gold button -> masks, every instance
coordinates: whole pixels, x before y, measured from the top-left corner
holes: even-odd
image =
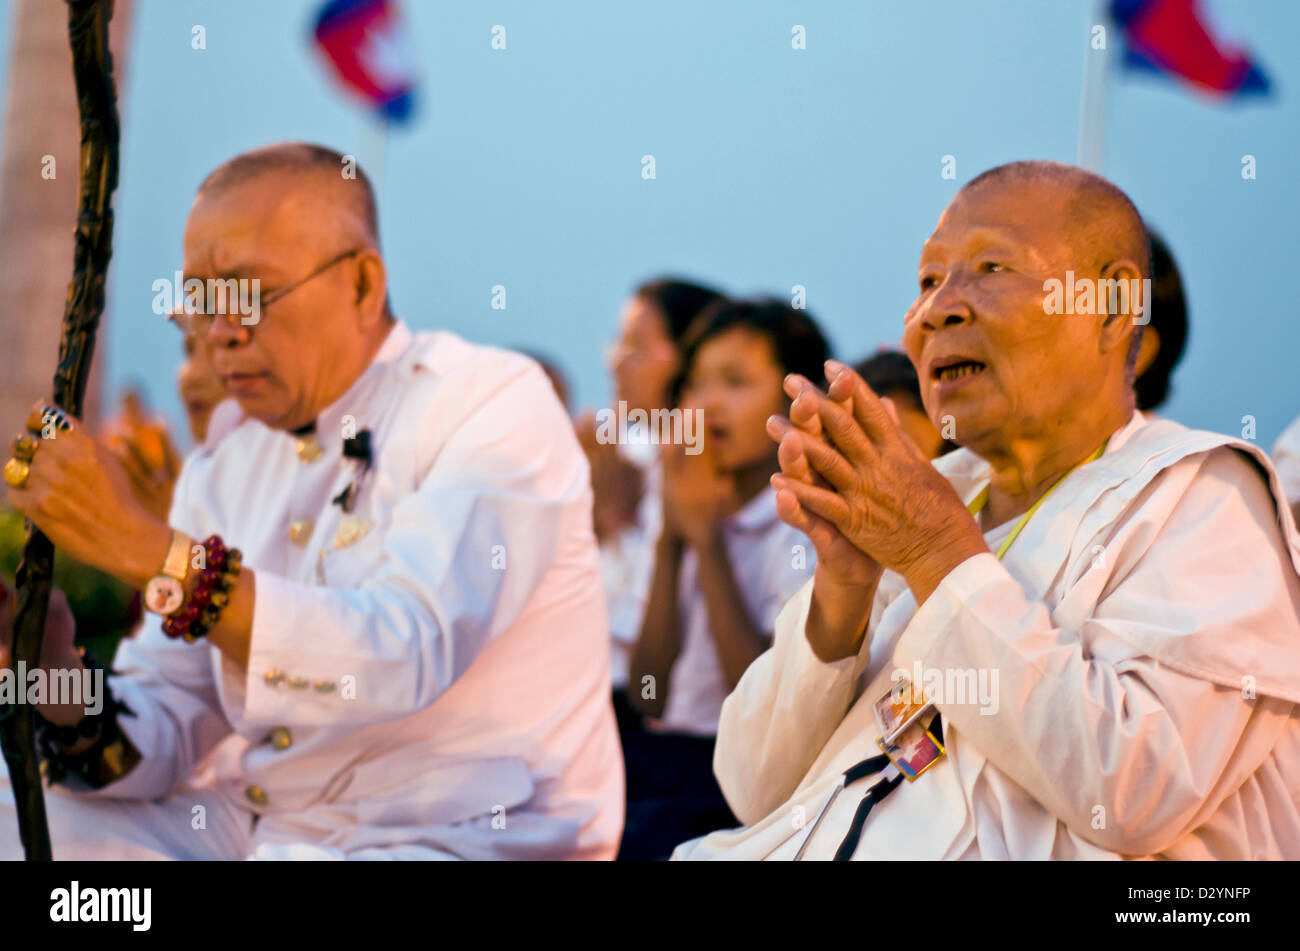
[[[306,678],[296,677],[290,677],[287,682],[290,688],[300,690],[305,689],[310,685],[310,681]]]
[[[306,436],[297,440],[294,450],[302,463],[312,463],[321,457],[323,450],[316,436]]]
[[[291,541],[297,545],[305,545],[312,535],[313,523],[311,519],[296,519],[290,523],[289,530],[289,536]]]
[[[285,679],[285,674],[281,671],[277,669],[266,670],[264,677],[266,683],[271,686],[279,686]]]
[[[315,683],[314,688],[317,692],[324,693],[331,693],[335,688],[335,682],[324,680],[320,680]]]
[[[292,744],[292,737],[288,728],[282,727],[277,727],[270,733],[269,740],[274,749],[279,750],[284,750],[289,748]]]
[[[267,804],[268,799],[265,791],[262,787],[255,785],[246,786],[245,794],[247,799],[251,802],[257,805],[263,805]]]

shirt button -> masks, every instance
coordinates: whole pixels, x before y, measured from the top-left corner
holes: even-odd
[[[269,738],[270,742],[274,749],[281,751],[289,748],[292,744],[292,738],[290,730],[284,727],[277,727],[270,733]]]
[[[292,542],[297,545],[305,545],[310,538],[313,527],[313,522],[309,519],[296,519],[291,522],[289,528],[289,537]]]
[[[296,440],[295,451],[301,462],[310,464],[320,458],[323,451],[321,445],[315,436],[307,436]]]
[[[266,805],[268,800],[265,790],[261,787],[256,785],[248,785],[245,790],[246,798],[252,803],[258,805]]]
[[[272,687],[279,686],[285,679],[285,675],[280,669],[270,669],[265,672],[264,679],[267,684]]]

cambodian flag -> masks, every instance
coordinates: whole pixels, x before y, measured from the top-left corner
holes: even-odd
[[[329,0],[319,12],[314,31],[317,43],[343,84],[363,97],[388,118],[399,121],[409,118],[413,105],[413,90],[417,79],[416,61],[396,5],[388,0]]]
[[[1227,97],[1269,93],[1269,81],[1257,64],[1243,51],[1226,47],[1217,42],[1204,22],[1196,0],[1113,0],[1110,12],[1126,38],[1125,65],[1174,75],[1207,92]]]

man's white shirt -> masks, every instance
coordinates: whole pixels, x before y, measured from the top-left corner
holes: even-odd
[[[86,796],[153,799],[191,788],[218,793],[259,817],[252,837],[260,855],[316,845],[339,851],[396,847],[471,858],[612,858],[623,823],[622,761],[609,700],[608,630],[591,519],[589,471],[568,420],[541,368],[521,355],[468,343],[447,332],[412,334],[398,322],[368,371],[316,421],[321,458],[303,461],[293,436],[240,417],[233,400],[218,408],[209,440],[187,460],[175,493],[170,524],[199,540],[214,532],[242,551],[257,583],[249,667],[244,673],[212,647],[167,640],[154,617],[118,651],[113,688],[135,713],[121,723],[145,759],[124,779]],[[344,434],[370,430],[374,458],[349,513],[335,501],[363,467],[342,454]]]
[[[812,584],[791,600],[778,620],[774,646],[749,669],[724,705],[714,765],[719,782],[744,829],[720,832],[680,845],[675,858],[791,859],[807,839],[806,859],[828,859],[838,849],[871,778],[841,792],[811,838],[814,823],[843,770],[878,752],[874,703],[894,686],[895,671],[998,672],[997,704],[941,698],[946,758],[878,803],[867,820],[854,858],[1074,859],[1155,856],[1184,859],[1300,857],[1300,541],[1267,458],[1252,445],[1135,415],[1097,461],[1076,471],[1043,504],[1000,562],[990,553],[974,557],[952,571],[920,609],[900,576],[884,573],[860,656],[828,664],[814,656],[804,634]],[[963,449],[936,463],[968,503],[987,482],[987,465]],[[1011,528],[1004,524],[985,535],[993,549]]]

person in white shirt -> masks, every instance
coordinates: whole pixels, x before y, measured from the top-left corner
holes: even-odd
[[[767,417],[788,408],[781,381],[788,372],[816,373],[827,355],[826,341],[809,315],[776,301],[720,303],[702,314],[688,337],[681,380],[674,393],[688,432],[687,417],[693,417],[702,443],[664,446],[663,527],[655,547],[655,565],[648,606],[631,658],[629,698],[650,720],[646,733],[624,738],[628,775],[628,819],[619,858],[633,860],[665,858],[679,838],[732,821],[712,773],[713,744],[722,703],[749,664],[767,648],[779,608],[808,578],[816,561],[806,536],[777,518],[774,494],[767,482],[777,466],[775,448],[764,432]]]
[[[1133,371],[1142,325],[1101,282],[1140,280],[1149,270],[1145,231],[1129,198],[1100,176],[1052,162],[1027,162],[998,167],[962,188],[921,250],[919,295],[904,319],[904,346],[921,376],[925,406],[936,424],[950,416],[961,448],[930,464],[907,441],[880,401],[849,368],[829,364],[827,392],[794,377],[790,418],[772,420],[783,472],[774,478],[781,517],[809,534],[819,554],[815,578],[784,608],[771,650],[753,664],[724,704],[715,766],[719,782],[743,826],[682,843],[676,858],[867,859],[1300,858],[1300,539],[1268,459],[1250,443],[1141,416],[1134,408]],[[1074,313],[1062,313],[1056,295],[1072,280]]]
[[[129,709],[83,718],[84,708],[44,704],[52,768],[68,784],[47,797],[56,858],[611,858],[620,836],[623,804],[622,766],[609,696],[607,631],[591,522],[588,471],[570,423],[542,369],[520,354],[472,345],[446,332],[413,334],[390,314],[372,193],[364,175],[345,179],[343,156],[316,146],[286,143],[241,155],[222,166],[203,183],[185,229],[184,273],[195,278],[258,278],[261,302],[257,318],[212,303],[182,318],[211,342],[213,363],[233,399],[217,407],[206,443],[186,460],[167,522],[135,502],[123,472],[77,422],[37,410],[27,425],[39,433],[45,416],[54,435],[20,447],[30,468],[6,467],[10,502],[42,528],[62,553],[142,589],[156,616],[119,649],[110,690]],[[45,667],[81,669],[65,624],[46,636]],[[10,787],[0,793],[0,856],[19,853]],[[53,729],[82,721],[91,728],[66,737]],[[0,646],[7,654],[8,622],[0,619]]]
[[[608,360],[614,383],[616,406],[608,412],[615,419],[627,419],[626,428],[605,427],[604,432],[620,438],[604,440],[594,415],[578,423],[578,431],[592,470],[594,524],[600,547],[603,583],[609,610],[613,699],[621,736],[642,728],[641,719],[627,700],[628,656],[639,632],[646,606],[654,560],[654,545],[660,531],[661,473],[657,435],[648,424],[654,412],[671,409],[670,392],[681,368],[682,344],[689,328],[702,311],[725,298],[707,285],[663,276],[640,284],[625,304],[620,318],[618,341],[609,349]]]
[[[149,511],[164,521],[167,517],[182,461],[164,423],[145,415],[139,394],[127,393],[118,416],[107,424],[101,438],[123,466],[136,496]],[[185,358],[178,369],[177,383],[193,446],[203,445],[213,411],[226,398],[220,379],[212,365],[206,335],[186,333],[182,342]]]

